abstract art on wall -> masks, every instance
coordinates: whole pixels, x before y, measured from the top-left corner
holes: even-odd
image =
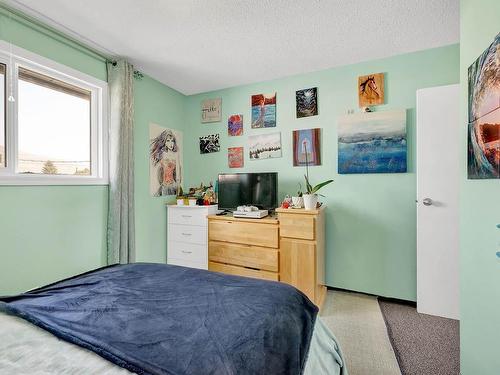
[[[406,115],[406,110],[392,110],[390,111],[353,114],[340,117],[338,123],[338,173],[344,174],[365,173],[403,173],[407,171]]]
[[[468,179],[500,179],[500,34],[498,34],[493,42],[468,69]]]
[[[251,160],[258,160],[270,158],[278,158],[282,156],[281,145],[281,133],[274,133],[270,134],[253,135],[248,137],[249,155]]]
[[[204,123],[218,122],[221,121],[221,114],[222,98],[217,98],[215,99],[206,99],[202,101],[201,108],[201,122]]]
[[[228,164],[229,168],[242,168],[244,165],[244,151],[243,147],[230,147],[232,148],[228,148]]]
[[[252,95],[251,100],[252,109],[251,112],[251,128],[267,128],[276,126],[276,93],[271,94],[264,94]]]
[[[296,91],[296,117],[299,118],[305,117],[314,116],[318,114],[317,98],[317,88],[310,88],[307,89]]]
[[[176,130],[170,129],[151,123],[149,131],[150,147],[149,151],[150,169],[150,192],[152,196],[159,196],[176,195],[182,183],[182,166],[183,162],[182,153],[182,132]]]
[[[228,120],[228,135],[231,136],[241,136],[243,133],[243,115],[239,114],[234,114],[236,115],[231,115]]]
[[[219,134],[214,134],[210,135],[199,137],[199,141],[200,153],[203,154],[211,153],[220,151],[219,136]]]
[[[320,138],[321,129],[317,128],[313,129],[293,130],[293,166],[305,166],[307,165],[312,166],[321,165]]]
[[[359,107],[366,107],[376,105],[384,104],[384,73],[377,73],[358,77],[358,91]]]

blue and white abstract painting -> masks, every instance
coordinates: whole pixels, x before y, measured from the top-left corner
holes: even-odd
[[[393,110],[389,111],[353,114],[340,117],[338,121],[338,173],[343,174],[388,173],[406,173],[407,167],[406,110]]]

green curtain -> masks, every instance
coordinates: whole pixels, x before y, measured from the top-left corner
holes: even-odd
[[[109,176],[110,180],[109,189],[107,239],[107,264],[135,262],[135,234],[134,211],[134,178],[133,145],[134,103],[133,89],[134,85],[134,67],[126,61],[122,60],[107,64],[110,105],[109,115],[110,121],[109,144]]]

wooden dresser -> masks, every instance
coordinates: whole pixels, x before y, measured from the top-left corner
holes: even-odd
[[[259,219],[249,219],[210,215],[208,219],[209,255],[208,270],[243,276],[285,282],[295,286],[304,293],[317,305],[321,307],[326,291],[324,284],[324,256],[325,252],[324,229],[324,208],[316,210],[276,209],[277,215]]]

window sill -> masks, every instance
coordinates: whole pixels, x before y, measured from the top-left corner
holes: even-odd
[[[3,176],[0,175],[0,186],[80,186],[103,185],[109,185],[109,180],[105,178],[90,177],[78,176],[80,177],[68,176],[45,176],[35,175],[37,176],[29,175]]]

